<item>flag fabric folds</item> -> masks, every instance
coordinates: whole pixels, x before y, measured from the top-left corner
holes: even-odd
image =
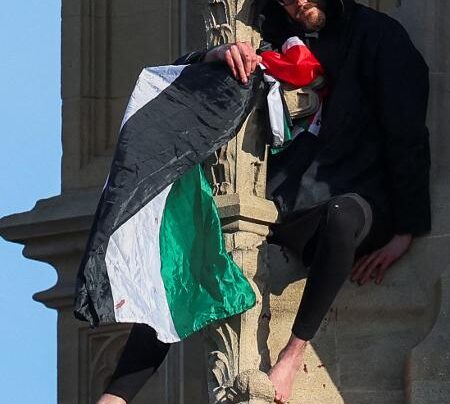
[[[266,69],[266,73],[274,77],[278,80],[297,88],[310,85],[317,77],[324,75],[324,71],[320,63],[309,49],[300,38],[295,36],[287,39],[283,45],[281,53],[273,51],[265,51],[261,53],[262,60],[262,64]]]
[[[267,95],[268,114],[273,137],[271,152],[275,154],[283,151],[298,134],[308,132],[317,136],[320,131],[322,111],[322,100],[326,93],[323,84],[324,71],[320,63],[302,40],[295,36],[287,39],[282,46],[281,53],[271,50],[261,52],[262,60],[261,64],[264,71],[264,80],[268,83],[269,89]],[[304,114],[300,118],[290,116],[284,95],[286,90],[293,90],[302,87],[309,87],[316,95],[317,102],[314,108],[305,107]],[[299,103],[298,93],[296,100]]]
[[[94,326],[100,323],[133,322],[148,324],[155,329],[161,342],[174,342],[184,338],[212,322],[243,312],[255,304],[255,295],[250,285],[225,250],[218,212],[213,200],[210,186],[206,180],[199,164],[236,134],[264,87],[260,73],[253,75],[248,85],[243,85],[233,78],[225,65],[218,63],[200,63],[191,65],[164,66],[144,69],[140,75],[126,110],[109,176],[102,193],[84,255],[78,273],[74,312],[77,318],[88,321]]]

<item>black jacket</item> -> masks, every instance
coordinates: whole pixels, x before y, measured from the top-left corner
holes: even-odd
[[[300,137],[284,152],[269,163],[269,190],[284,214],[291,212],[299,189],[301,196],[295,209],[304,208],[335,195],[352,192],[360,194],[372,205],[375,221],[383,221],[389,228],[390,233],[419,235],[430,230],[429,171],[430,165],[428,131],[425,125],[428,93],[428,69],[423,59],[400,24],[386,15],[356,3],[352,0],[328,0],[331,7],[327,24],[317,39],[310,39],[310,48],[324,67],[330,92],[324,108],[322,127],[318,142],[312,146]],[[265,17],[262,29],[264,38],[278,48],[291,35],[305,36],[297,26],[291,22],[281,6],[271,0],[263,11]]]

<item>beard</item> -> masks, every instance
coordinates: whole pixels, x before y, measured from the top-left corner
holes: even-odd
[[[295,22],[301,25],[303,30],[307,32],[312,32],[317,31],[321,29],[325,26],[326,22],[326,5],[324,0],[317,0],[315,1],[311,1],[298,8],[293,11],[293,16],[291,13],[291,18],[293,18]]]

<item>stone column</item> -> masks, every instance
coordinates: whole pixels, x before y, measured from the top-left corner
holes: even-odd
[[[226,244],[234,259],[251,283],[257,295],[256,307],[240,316],[209,329],[206,340],[209,366],[208,381],[210,403],[273,403],[274,393],[273,388],[266,374],[259,370],[267,370],[270,365],[267,346],[268,322],[270,317],[269,296],[266,284],[268,275],[267,268],[267,247],[265,239],[268,233],[268,226],[276,220],[277,212],[273,203],[265,199],[267,147],[265,143],[263,105],[257,105],[235,138],[215,154],[210,164],[209,172],[222,221]],[[239,0],[210,0],[205,14],[208,47],[235,41],[249,41],[255,48],[259,46],[260,36],[252,27],[252,23],[255,19],[255,2]]]

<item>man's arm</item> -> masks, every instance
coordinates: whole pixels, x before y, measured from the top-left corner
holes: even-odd
[[[180,57],[173,62],[174,65],[185,65],[202,62],[208,52],[207,50],[202,50],[204,51],[194,51],[186,54]]]
[[[221,61],[227,63],[234,77],[240,80],[245,84],[247,83],[250,74],[254,72],[257,66],[261,61],[261,57],[257,54],[249,42],[237,42],[235,43],[225,44],[217,46],[207,51],[199,51],[191,52],[177,59],[174,63],[176,65],[197,63],[200,62],[206,62]]]
[[[385,135],[386,159],[388,167],[390,192],[393,212],[394,230],[397,234],[407,234],[418,235],[428,232],[431,226],[430,211],[429,180],[430,156],[428,130],[426,126],[426,119],[429,87],[428,68],[420,54],[411,42],[407,33],[398,23],[391,21],[391,31],[385,32],[385,41],[381,42],[378,56],[375,86],[377,97],[376,102],[378,113],[379,122]]]
[[[377,284],[381,283],[388,268],[406,253],[414,236],[422,234],[430,230],[431,224],[429,188],[429,175],[430,159],[428,131],[425,123],[429,88],[428,79],[428,69],[422,57],[410,40],[408,35],[401,25],[393,20],[388,20],[383,39],[380,43],[375,66],[374,91],[379,123],[385,135],[385,152],[389,178],[389,189],[391,198],[395,236],[386,246],[360,259],[353,268],[352,279],[362,285],[374,278]]]

